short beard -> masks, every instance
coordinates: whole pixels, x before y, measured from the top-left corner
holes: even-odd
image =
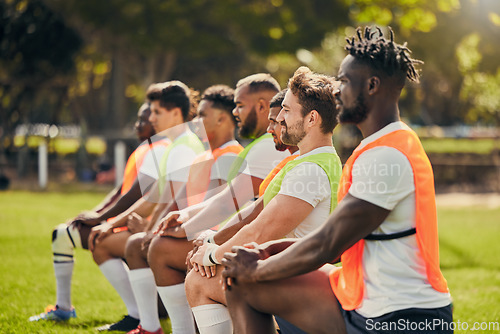
[[[365,103],[364,98],[361,93],[357,98],[354,106],[350,108],[342,108],[341,112],[338,113],[337,118],[340,123],[348,123],[359,124],[367,118],[369,111]]]
[[[241,126],[238,132],[240,137],[243,138],[251,138],[254,134],[257,127],[257,115],[255,106],[254,106],[249,113],[244,123],[242,122],[241,121]]]
[[[281,139],[284,144],[291,146],[297,146],[297,145],[306,135],[306,133],[303,128],[304,124],[304,120],[301,121],[303,122],[298,122],[290,127],[290,130],[297,130],[297,133],[293,133],[288,132],[289,128],[285,125],[285,131],[286,132],[282,133]]]
[[[290,146],[285,144],[281,142],[277,143],[275,143],[275,149],[278,151],[282,152],[287,150]]]

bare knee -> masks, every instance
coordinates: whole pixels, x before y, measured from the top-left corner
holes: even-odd
[[[93,250],[92,251],[92,255],[95,263],[98,265],[102,264],[104,262],[109,259],[109,253],[103,243],[99,243],[95,245]]]
[[[137,253],[141,251],[142,243],[145,233],[136,233],[129,237],[126,243],[125,250],[125,257],[127,258],[136,256]]]
[[[200,274],[192,270],[187,274],[185,281],[185,288],[188,301],[191,307],[193,307],[205,304],[203,296],[204,292],[203,286],[207,284],[207,279],[200,276]]]
[[[167,238],[162,238],[156,235],[152,240],[148,250],[147,256],[148,262],[152,269],[166,265],[166,261],[164,256],[161,256],[167,251],[168,253],[168,243]]]
[[[147,258],[142,249],[143,240],[146,235],[145,233],[136,233],[128,238],[125,248],[125,257],[130,269],[144,268],[148,267]]]

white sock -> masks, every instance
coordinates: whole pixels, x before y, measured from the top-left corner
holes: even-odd
[[[157,286],[158,292],[165,307],[171,321],[172,329],[172,334],[196,334],[194,320],[190,307],[188,303],[184,286],[184,282],[173,286]]]
[[[139,319],[139,313],[137,305],[131,286],[128,274],[128,268],[125,264],[121,259],[115,258],[117,259],[111,259],[99,265],[100,270],[107,279],[118,293],[125,304],[127,309],[128,315],[134,318]]]
[[[156,286],[154,276],[152,270],[149,268],[141,268],[128,271],[131,285],[139,311],[140,324],[144,330],[153,332],[157,330],[161,327],[158,314],[158,303]]]
[[[56,281],[56,303],[61,309],[66,310],[70,310],[72,306],[71,299],[71,285],[74,262],[73,261],[69,262],[54,262],[54,269]]]
[[[233,328],[232,323],[228,309],[224,305],[220,304],[207,304],[205,305],[197,306],[192,308],[192,311],[196,320],[200,334],[233,334]]]

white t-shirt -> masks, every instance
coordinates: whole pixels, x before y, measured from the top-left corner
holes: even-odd
[[[311,162],[303,162],[287,172],[283,180],[279,194],[290,196],[300,199],[308,203],[314,208],[311,212],[295,229],[285,236],[288,238],[301,238],[310,233],[324,223],[330,213],[331,199],[331,189],[329,179],[325,171],[318,164]],[[320,153],[336,153],[335,149],[331,146],[324,146],[313,150],[296,158],[295,161],[302,159],[308,156]]]
[[[227,181],[231,165],[236,160],[237,154],[232,152],[228,152],[221,156],[216,160],[212,166],[210,176],[210,180],[215,180],[219,179],[225,181]],[[232,140],[219,147],[222,149],[226,148],[226,147],[240,144],[236,140]]]
[[[160,165],[162,157],[167,149],[168,145],[157,144],[150,149],[145,156],[142,164],[139,168],[138,173],[138,179],[143,195],[144,195],[146,191],[159,177],[159,173]],[[171,142],[165,138],[160,140],[167,142]]]
[[[167,159],[166,168],[166,180],[170,181],[186,183],[188,180],[189,170],[197,154],[190,146],[183,144],[179,144],[171,149]],[[173,145],[178,140],[183,137],[189,134],[186,132],[174,139]]]
[[[246,156],[245,161],[239,170],[244,174],[263,179],[284,159],[290,155],[288,149],[282,152],[275,149],[275,145],[272,136],[261,140],[252,147]]]
[[[415,234],[398,239],[379,241],[366,241],[363,256],[363,268],[365,287],[365,293],[363,301],[356,311],[364,317],[377,317],[398,310],[410,308],[435,308],[447,306],[451,301],[449,293],[444,293],[434,290],[427,280],[425,264],[420,255]],[[349,190],[350,195],[391,211],[385,220],[372,234],[387,234],[405,231],[415,226],[415,187],[411,165],[406,156],[395,148],[379,146],[363,152],[354,162],[352,172],[352,184]],[[403,122],[394,122],[361,141],[360,148],[391,132],[402,129],[409,129]]]

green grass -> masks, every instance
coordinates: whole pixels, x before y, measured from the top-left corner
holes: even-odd
[[[496,149],[500,148],[499,142],[492,138],[480,138],[476,139],[464,138],[423,138],[421,141],[424,148],[427,153],[466,153],[487,154],[491,154]]]
[[[46,305],[55,303],[55,282],[52,264],[51,243],[51,233],[54,226],[79,213],[80,211],[94,207],[103,197],[103,193],[55,193],[10,191],[0,193],[0,221],[2,225],[0,236],[0,295],[2,299],[0,306],[0,333],[96,333],[95,327],[118,320],[127,312],[118,295],[100,272],[88,251],[77,249],[75,256],[76,260],[72,288],[72,301],[75,306],[78,317],[65,324],[56,324],[49,322],[28,323],[29,316],[42,312]],[[168,322],[162,322],[163,328],[168,329]]]
[[[73,283],[73,303],[77,310],[78,318],[64,324],[26,322],[29,316],[41,312],[46,305],[55,301],[55,291],[50,244],[50,237],[53,226],[85,209],[91,208],[104,197],[102,193],[78,192],[65,193],[9,191],[0,193],[0,221],[2,225],[0,236],[0,295],[2,299],[0,306],[0,333],[95,333],[94,327],[119,319],[127,311],[117,294],[102,275],[87,251],[80,250],[76,251],[76,262]],[[500,265],[497,260],[500,253],[500,243],[497,239],[500,235],[500,209],[474,208],[439,208],[441,251],[441,263],[454,300],[454,319],[471,325],[475,322],[500,322]],[[168,330],[168,322],[162,322],[164,329]]]

